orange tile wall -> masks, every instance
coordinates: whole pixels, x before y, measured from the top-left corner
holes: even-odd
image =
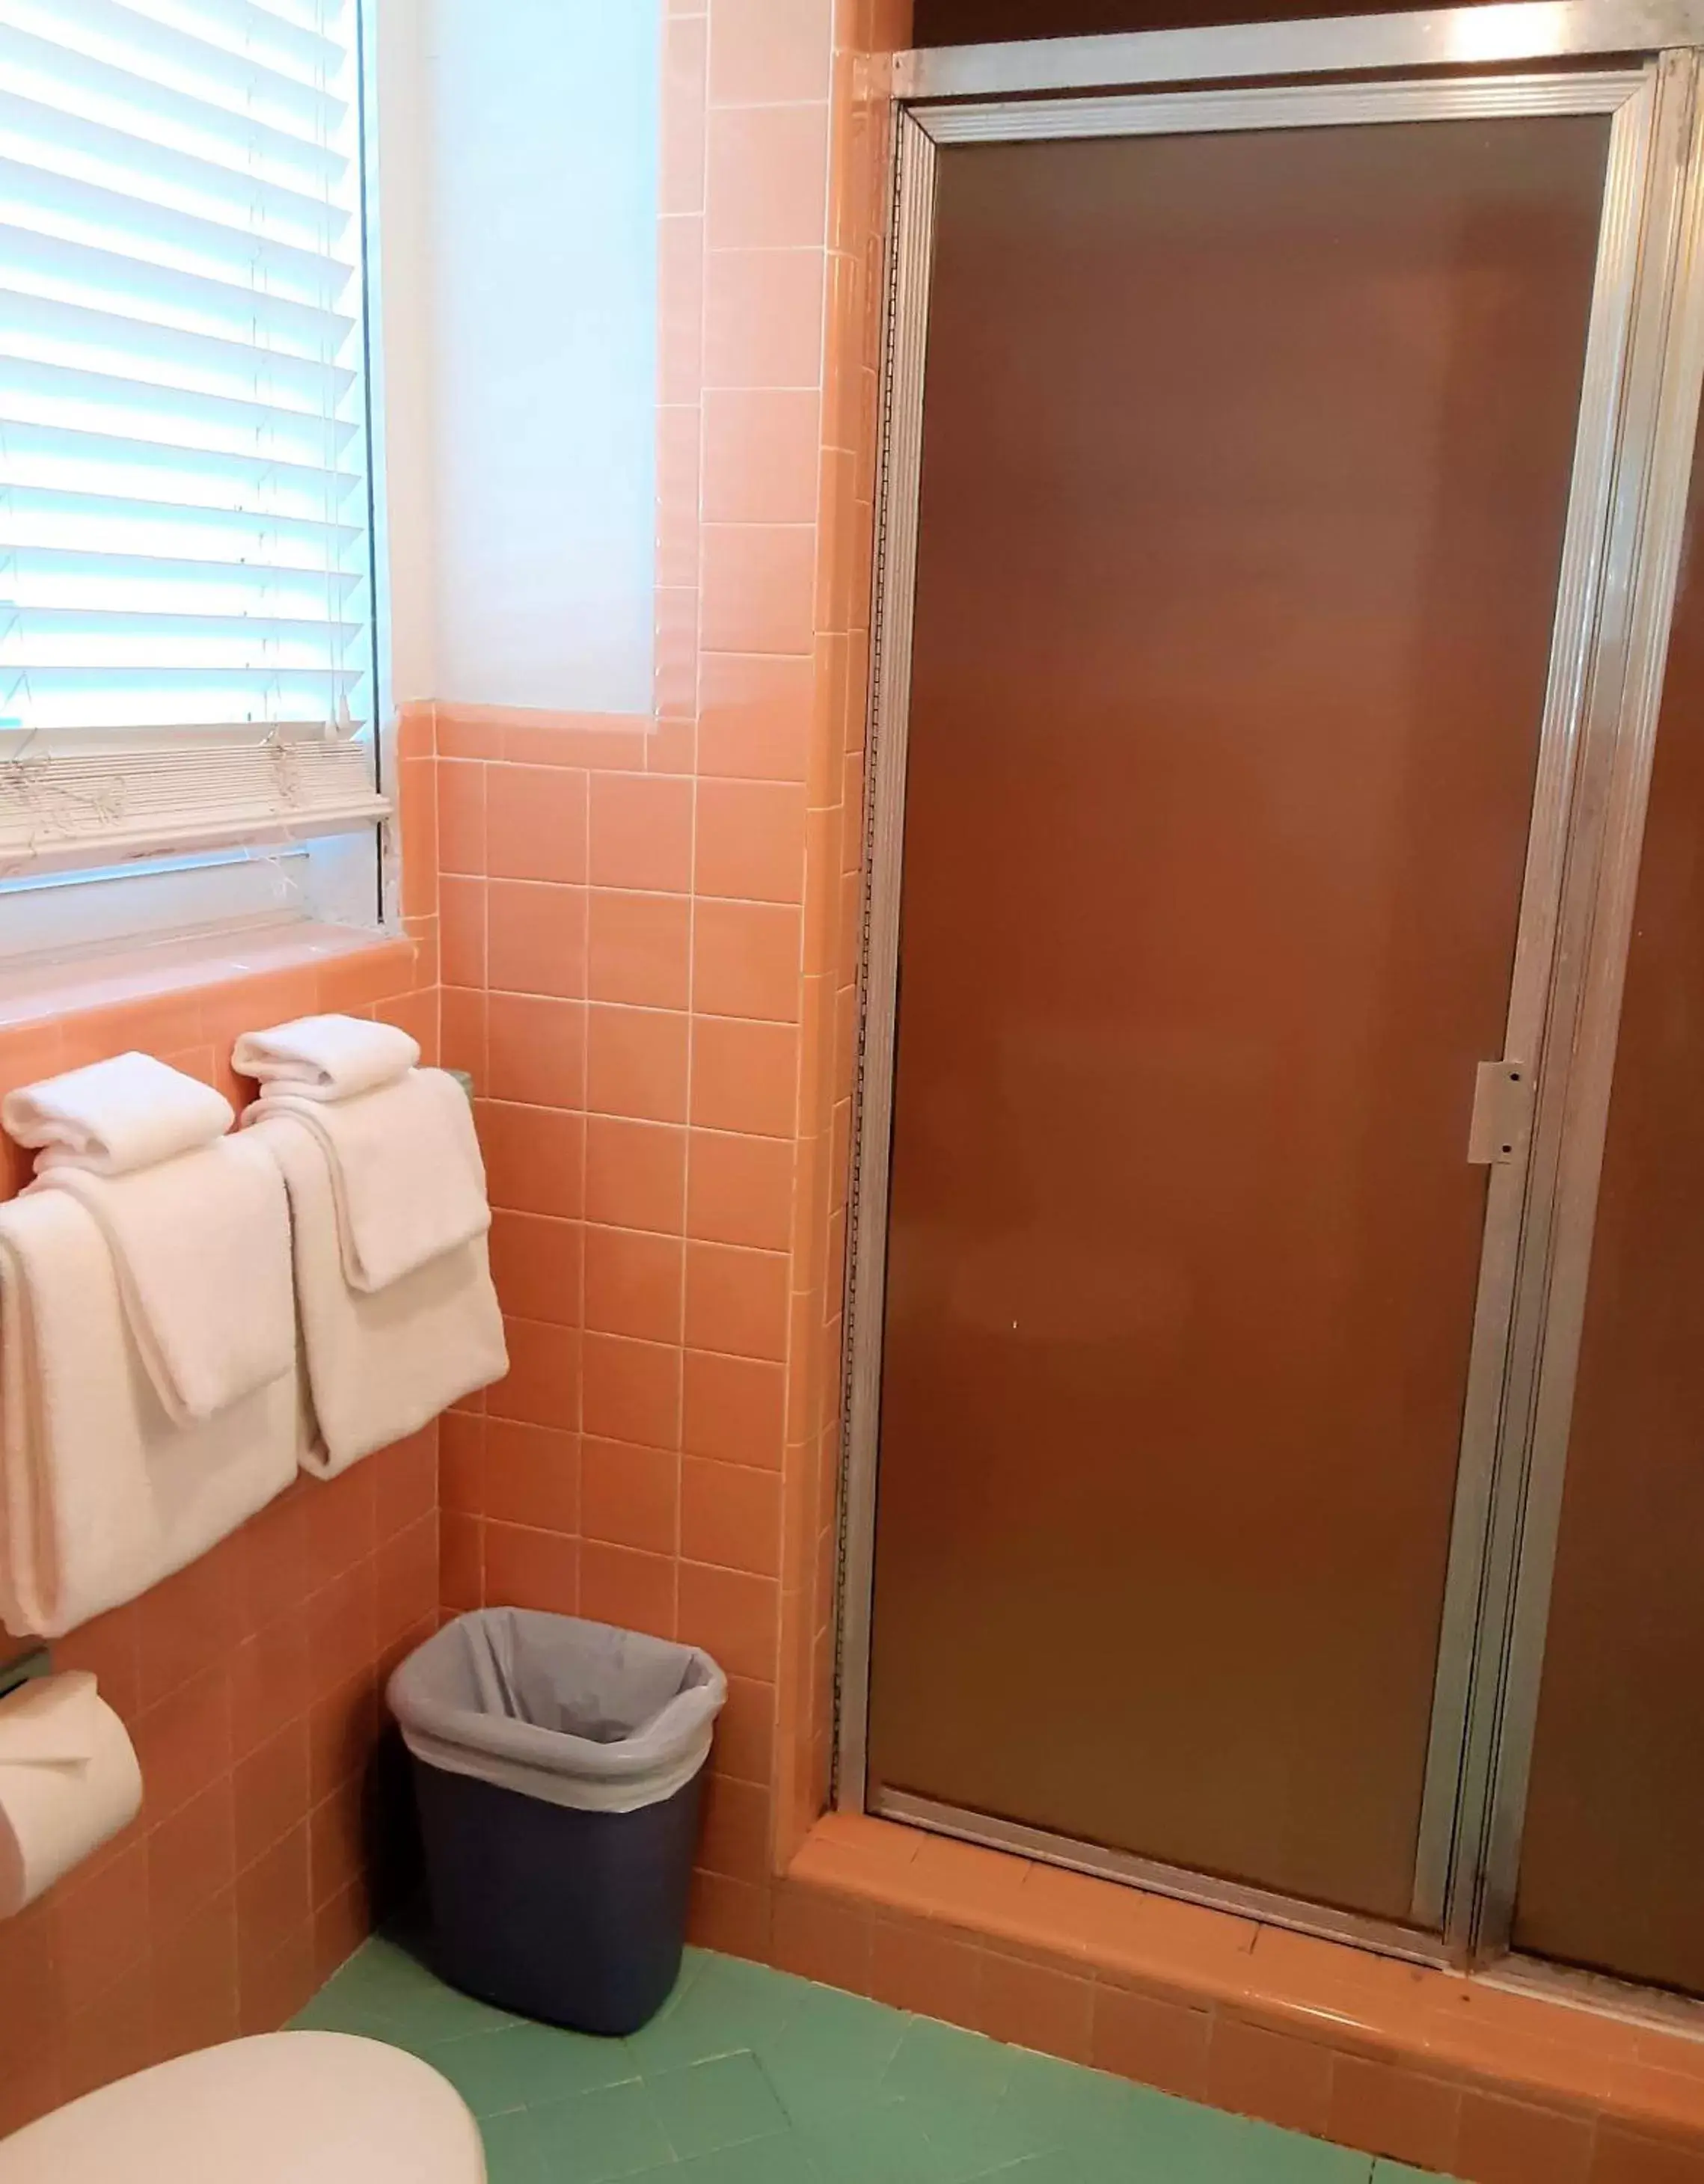
[[[701,1934],[756,1949],[767,1943],[774,1882],[826,1796],[844,1202],[854,1025],[886,103],[867,57],[903,42],[902,9],[827,0],[671,0],[665,20],[655,722],[436,708],[445,1060],[473,1070],[496,1215],[493,1256],[515,1364],[509,1379],[443,1422],[443,1588],[450,1609],[498,1601],[573,1611],[704,1643],[730,1672],[731,1696],[715,1759],[696,1912]]]
[[[81,2092],[186,2049],[281,2024],[368,1930],[372,1909],[406,1880],[407,1841],[393,1772],[381,1763],[379,1692],[390,1665],[435,1626],[437,1607],[437,1427],[361,1463],[334,1484],[301,1480],[212,1552],[153,1591],[54,1643],[57,1666],[89,1669],[131,1733],[145,1774],[145,1805],[134,1824],[19,1917],[0,1923],[0,2135]],[[378,1015],[405,1025],[432,1053],[437,1037],[435,883],[428,859],[416,854],[408,866],[408,937],[305,960],[287,934],[247,942],[240,956],[162,978],[156,956],[98,967],[79,1006],[54,1013],[51,998],[0,997],[0,1090],[134,1046],[219,1085],[239,1106],[253,1093],[228,1068],[237,1034],[320,1008]],[[402,822],[414,849],[433,822],[432,772],[404,746]],[[28,1158],[1,1139],[0,1197],[25,1180]],[[0,1635],[0,1658],[19,1649]]]

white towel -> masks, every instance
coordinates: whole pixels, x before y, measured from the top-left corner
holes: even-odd
[[[340,1100],[396,1081],[420,1063],[420,1048],[412,1037],[392,1025],[329,1013],[298,1019],[264,1031],[241,1034],[233,1048],[232,1066],[238,1073],[300,1098],[324,1101]]]
[[[68,1192],[31,1193],[0,1206],[0,1618],[14,1635],[54,1637],[143,1591],[207,1550],[284,1489],[298,1468],[299,1415],[294,1376],[282,1376],[207,1423],[180,1428],[165,1417],[131,1340],[113,1256],[92,1215]]]
[[[482,1161],[467,1098],[455,1079],[440,1070],[413,1070],[396,1083],[342,1100],[300,1100],[292,1094],[269,1089],[242,1116],[245,1128],[272,1115],[291,1115],[315,1135],[328,1162],[344,1276],[350,1287],[370,1295],[384,1290],[434,1259],[488,1232],[490,1219]]]
[[[502,1377],[509,1368],[500,1309],[490,1278],[486,1238],[475,1237],[371,1295],[349,1286],[342,1268],[331,1172],[323,1145],[298,1116],[268,1112],[270,1101],[261,1103],[251,1139],[276,1162],[289,1190],[303,1350],[317,1429],[302,1467],[326,1477],[417,1429],[459,1398]]]
[[[76,1196],[95,1219],[110,1249],[132,1338],[167,1416],[180,1424],[211,1418],[292,1368],[295,1344],[287,1204],[274,1164],[241,1138],[230,1137],[130,1174],[109,1178],[74,1167],[54,1167],[38,1176],[25,1195],[52,1191]]]
[[[133,1050],[9,1092],[0,1104],[0,1124],[18,1144],[41,1150],[36,1169],[73,1164],[96,1174],[116,1177],[206,1145],[230,1130],[235,1116],[230,1105],[216,1090],[148,1056]]]

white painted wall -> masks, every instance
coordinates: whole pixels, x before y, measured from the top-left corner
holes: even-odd
[[[379,35],[382,310],[395,694],[469,703],[649,715],[653,646],[660,8],[657,0],[382,0]]]

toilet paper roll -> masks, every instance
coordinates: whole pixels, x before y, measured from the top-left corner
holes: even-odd
[[[0,1702],[0,1919],[17,1913],[131,1821],[141,1806],[142,1783],[136,1756],[121,1720],[98,1696],[94,1675],[80,1671],[29,1681]]]

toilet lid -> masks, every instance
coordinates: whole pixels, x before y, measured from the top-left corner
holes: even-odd
[[[0,2184],[483,2184],[485,2171],[478,2128],[459,2094],[438,2073],[405,2051],[349,2035],[303,2031],[245,2038],[181,2057],[88,2094],[0,2142]]]

